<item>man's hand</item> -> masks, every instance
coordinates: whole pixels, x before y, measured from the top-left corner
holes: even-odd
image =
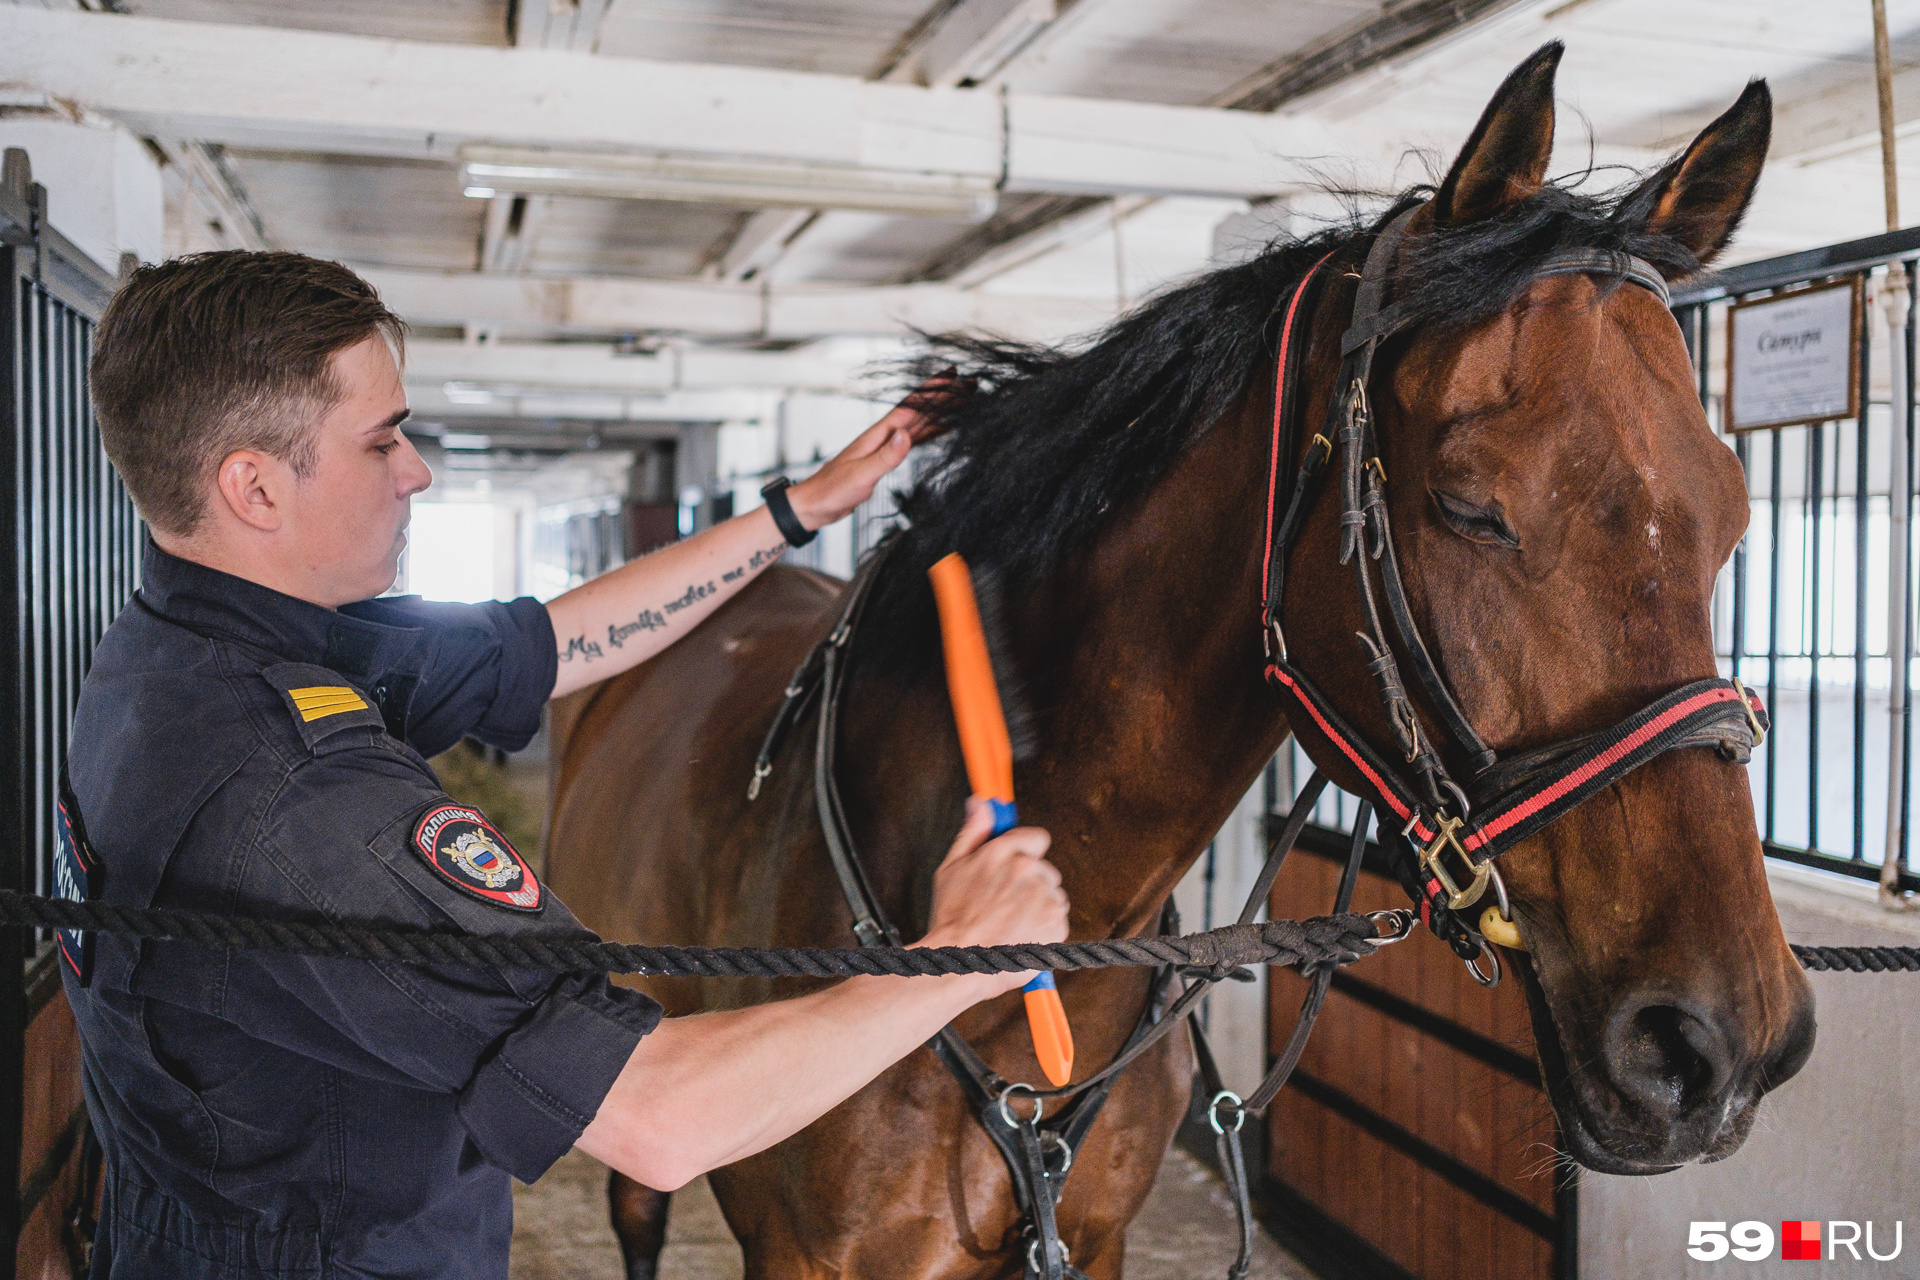
[[[796,515],[807,529],[814,530],[843,518],[869,497],[881,478],[903,462],[913,445],[933,436],[936,424],[921,410],[956,390],[954,383],[944,374],[922,385],[807,479],[794,484],[787,493]]]
[[[766,1149],[810,1123],[911,1052],[972,1004],[1024,985],[1030,973],[927,977],[860,976],[793,999],[666,1020],[642,1040],[577,1144],[587,1153],[652,1188],[671,1191],[701,1173]],[[1043,829],[1021,827],[990,841],[992,814],[983,802],[969,801],[968,819],[936,875],[932,927],[920,945],[978,945],[1063,941],[1067,932],[1067,903],[1057,870],[1043,858],[1051,839]]]
[[[935,876],[931,927],[918,946],[962,946],[1060,942],[1067,938],[1069,905],[1058,869],[1044,857],[1050,845],[1050,833],[1037,827],[1019,827],[989,841],[993,820],[991,809],[983,800],[969,799],[966,821]],[[1025,972],[982,978],[993,994],[1021,987],[1035,975]]]
[[[784,555],[789,544],[764,506],[630,562],[548,602],[557,648],[558,674],[551,696],[558,697],[622,672],[650,658],[688,632]],[[948,398],[966,393],[970,384],[943,375],[927,381],[810,478],[790,488],[787,496],[803,525],[811,531],[840,518],[866,499],[882,476],[903,461],[913,444],[934,434],[939,425],[927,415]]]

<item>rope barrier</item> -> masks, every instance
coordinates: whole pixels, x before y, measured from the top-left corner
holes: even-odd
[[[1861,947],[1793,945],[1792,950],[1805,968],[1810,971],[1879,972],[1920,972],[1920,947]]]
[[[621,944],[565,935],[484,935],[348,925],[320,925],[42,897],[0,890],[0,924],[73,929],[298,955],[418,964],[439,964],[696,977],[750,977],[943,976],[1047,969],[1066,970],[1169,964],[1220,979],[1247,965],[1266,964],[1304,969],[1351,964],[1387,941],[1367,915],[1354,913],[1232,926],[1193,935],[982,947],[742,948]]]
[[[416,964],[439,964],[692,977],[774,977],[927,976],[1170,965],[1216,980],[1258,963],[1304,970],[1353,964],[1388,941],[1367,914],[1352,913],[1230,926],[1192,935],[982,947],[736,948],[611,943],[568,935],[485,935],[349,925],[323,925],[42,897],[0,890],[0,925],[70,929],[298,955]],[[1920,972],[1920,947],[1793,946],[1792,951],[1807,970],[1842,972]]]

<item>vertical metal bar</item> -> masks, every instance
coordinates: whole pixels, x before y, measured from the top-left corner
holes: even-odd
[[[1735,547],[1733,558],[1733,615],[1731,621],[1731,675],[1742,677],[1744,659],[1748,654],[1747,623],[1750,527]],[[1701,357],[1698,369],[1699,392],[1703,406],[1708,402],[1711,359],[1710,336],[1710,314],[1706,303],[1699,305],[1701,338]],[[1750,440],[1746,432],[1733,435],[1733,447],[1741,467],[1750,510],[1752,485]],[[1720,419],[1724,428],[1726,417],[1724,409]]]
[[[30,833],[29,791],[35,744],[30,734],[31,676],[28,663],[31,620],[27,605],[29,537],[24,518],[30,507],[30,455],[24,429],[30,411],[23,346],[27,319],[22,313],[24,284],[19,273],[23,251],[0,245],[0,415],[0,489],[4,490],[9,547],[0,556],[0,611],[12,662],[0,669],[0,799],[0,884],[13,889],[22,883],[23,855]],[[24,1101],[25,929],[0,928],[0,995],[0,1167],[18,1188]],[[0,1280],[14,1280],[20,1224],[18,1194],[0,1195]]]
[[[1770,582],[1768,606],[1767,701],[1769,708],[1779,708],[1778,686],[1780,605],[1779,601],[1781,566],[1780,542],[1782,530],[1782,428],[1771,430],[1770,485]],[[1777,773],[1777,752],[1770,742],[1767,748],[1765,771],[1765,837],[1771,842],[1775,836]]]
[[[1866,863],[1866,499],[1868,448],[1866,444],[1866,395],[1860,395],[1860,416],[1853,426],[1853,861]],[[1860,386],[1866,386],[1866,353],[1871,342],[1860,342]],[[1860,334],[1866,334],[1866,317],[1860,317]]]
[[[1807,440],[1806,481],[1803,516],[1808,532],[1807,592],[1802,611],[1807,625],[1807,655],[1809,664],[1808,815],[1807,847],[1811,852],[1819,848],[1820,679],[1819,674],[1822,577],[1822,514],[1825,464],[1825,423],[1812,425]]]
[[[1911,522],[1906,521],[1903,550],[1906,582],[1902,597],[1904,603],[1901,632],[1904,642],[1897,666],[1903,696],[1900,729],[1902,745],[1900,787],[1900,847],[1897,861],[1902,870],[1912,869],[1911,806],[1912,780],[1912,732],[1910,659],[1913,647],[1912,533]],[[1916,327],[1920,320],[1920,274],[1916,274],[1916,262],[1907,263],[1909,300],[1904,347],[1907,393],[1904,404],[1899,406],[1894,429],[1901,432],[1905,445],[1903,474],[1894,480],[1900,487],[1902,515],[1910,514],[1914,484],[1915,386]]]
[[[1854,625],[1852,778],[1853,782],[1852,860],[1864,863],[1865,846],[1867,677],[1867,623],[1869,531],[1869,397],[1863,390],[1869,386],[1870,352],[1866,292],[1861,290],[1861,303],[1858,384],[1862,389],[1855,429],[1856,448],[1854,513],[1855,517],[1853,607]]]

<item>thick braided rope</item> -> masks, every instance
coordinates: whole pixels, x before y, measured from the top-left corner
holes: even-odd
[[[1881,972],[1920,972],[1920,947],[1861,947],[1793,945],[1792,950],[1805,968],[1812,971]]]
[[[1242,965],[1264,964],[1299,968],[1350,964],[1373,951],[1378,931],[1366,915],[1348,914],[1229,927],[1195,935],[984,947],[908,948],[716,948],[620,944],[567,936],[490,936],[354,926],[328,926],[152,908],[141,909],[0,891],[0,924],[76,929],[300,955],[395,962],[705,977],[838,977],[862,975],[924,976],[1172,964],[1222,978]]]

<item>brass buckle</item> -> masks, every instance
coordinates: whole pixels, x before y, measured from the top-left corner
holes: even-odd
[[[1730,681],[1739,697],[1742,709],[1746,717],[1753,741],[1753,747],[1757,749],[1765,743],[1766,731],[1761,724],[1748,695],[1747,688],[1738,677],[1732,677]]]
[[[1458,912],[1476,901],[1484,894],[1492,873],[1491,862],[1476,865],[1455,834],[1464,824],[1463,818],[1437,817],[1436,822],[1439,829],[1432,841],[1420,853],[1420,865],[1439,882],[1449,895],[1447,906]],[[1472,882],[1463,890],[1445,867],[1441,859],[1449,845],[1472,873]]]
[[[1333,443],[1323,434],[1316,431],[1309,443],[1309,450],[1316,446],[1323,448],[1325,452],[1324,461],[1332,457],[1334,450]]]

